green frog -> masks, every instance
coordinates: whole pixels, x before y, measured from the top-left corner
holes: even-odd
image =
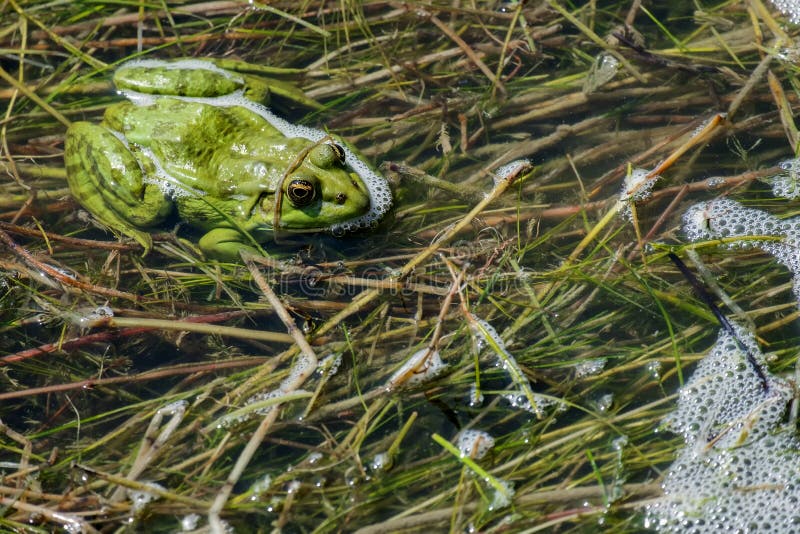
[[[357,153],[343,141],[321,130],[293,124],[275,115],[261,103],[276,85],[268,79],[223,67],[215,61],[190,59],[174,61],[136,60],[121,65],[114,74],[115,86],[128,100],[108,106],[101,123],[75,122],[66,131],[65,160],[71,193],[94,217],[115,231],[138,241],[147,253],[153,247],[150,232],[175,211],[181,220],[204,232],[198,244],[207,257],[237,261],[241,252],[262,253],[261,244],[273,239],[276,232],[308,232],[329,231],[336,234],[376,224],[391,206],[391,194],[386,180],[370,168]],[[301,92],[278,86],[285,95],[307,103]]]

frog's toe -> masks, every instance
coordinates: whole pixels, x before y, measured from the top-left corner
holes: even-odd
[[[152,237],[141,228],[157,224],[169,214],[171,203],[155,186],[144,184],[141,166],[123,142],[105,128],[85,122],[76,122],[68,129],[65,144],[65,159],[68,182],[73,195],[96,219],[117,232],[133,238],[144,247],[146,252],[152,248]]]

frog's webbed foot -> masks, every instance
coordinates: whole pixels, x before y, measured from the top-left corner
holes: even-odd
[[[145,184],[141,166],[125,144],[106,128],[86,122],[76,122],[71,125],[67,132],[65,144],[65,158],[68,182],[72,193],[82,206],[101,222],[117,232],[135,239],[145,250],[145,255],[152,247],[152,239],[149,233],[140,228],[157,225],[170,213],[172,203],[156,185]]]

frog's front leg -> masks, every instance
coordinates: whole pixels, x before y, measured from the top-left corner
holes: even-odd
[[[149,233],[141,229],[161,223],[171,210],[172,203],[156,185],[145,184],[141,165],[125,144],[106,128],[86,122],[75,122],[67,131],[65,143],[65,158],[68,182],[72,193],[84,208],[104,224],[117,232],[133,238],[145,248],[145,255],[152,247],[152,239]]]
[[[233,228],[221,227],[209,231],[200,238],[198,245],[207,257],[229,262],[241,262],[241,253],[244,252],[254,255],[261,256],[265,253],[256,247],[256,236],[244,234],[241,230]]]

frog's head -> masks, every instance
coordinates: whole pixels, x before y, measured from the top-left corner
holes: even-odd
[[[339,144],[323,142],[313,146],[297,167],[285,177],[281,186],[280,215],[278,223],[280,228],[291,231],[303,231],[320,230],[361,217],[370,210],[370,197],[368,189],[363,181],[346,162],[346,152]]]

